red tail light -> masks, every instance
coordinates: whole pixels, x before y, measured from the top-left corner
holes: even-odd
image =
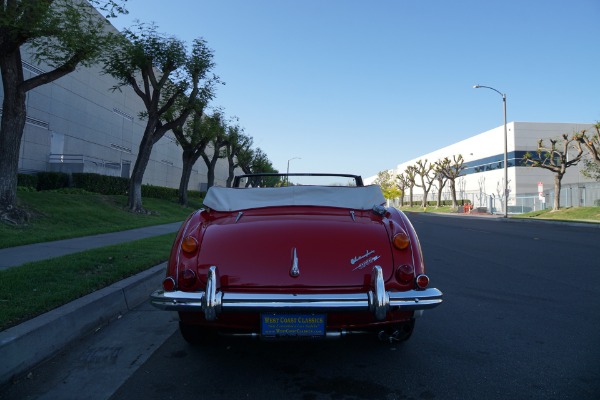
[[[176,284],[174,279],[172,277],[168,277],[164,279],[162,285],[164,290],[168,292],[174,291],[175,289]]]
[[[194,286],[196,283],[196,275],[194,271],[189,269],[185,269],[187,270],[184,270],[180,280],[182,286],[186,288],[190,288]]]
[[[414,268],[410,265],[402,265],[397,269],[396,273],[396,277],[399,282],[403,284],[407,284],[414,281]]]
[[[417,287],[421,289],[425,289],[428,285],[429,283],[429,279],[427,275],[422,274],[422,275],[417,276],[416,281]]]

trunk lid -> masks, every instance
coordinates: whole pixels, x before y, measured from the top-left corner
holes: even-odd
[[[223,288],[275,288],[279,287],[318,288],[369,286],[371,271],[375,265],[381,265],[386,281],[393,272],[393,258],[387,232],[384,225],[369,212],[362,212],[353,219],[347,209],[336,213],[313,215],[302,214],[254,215],[247,213],[235,223],[235,216],[214,221],[206,229],[200,248],[198,262],[201,271],[215,264]],[[296,277],[293,268],[297,266]]]

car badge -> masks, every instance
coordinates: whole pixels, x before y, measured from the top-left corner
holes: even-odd
[[[298,265],[298,260],[296,248],[293,248],[292,257],[292,266],[290,272],[290,276],[295,277],[299,276],[300,275],[300,271]]]
[[[368,257],[374,253],[376,252],[373,250],[367,250],[364,255],[357,256],[351,259],[350,263],[353,265],[357,263],[359,261]]]
[[[354,265],[358,263],[353,270],[354,271],[363,269],[382,257],[378,255],[374,255],[375,250],[366,250],[365,254],[355,257],[350,260],[351,265]]]

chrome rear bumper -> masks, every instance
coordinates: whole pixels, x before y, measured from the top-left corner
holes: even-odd
[[[397,292],[385,291],[382,269],[378,265],[373,268],[371,280],[371,290],[365,293],[333,294],[295,294],[222,292],[216,290],[217,282],[217,273],[216,266],[211,266],[207,276],[207,285],[204,292],[184,292],[180,291],[166,292],[162,290],[155,291],[151,296],[151,304],[162,310],[204,312],[206,320],[213,321],[221,312],[325,312],[368,311],[372,312],[377,320],[384,320],[388,311],[398,310],[403,311],[415,311],[428,309],[438,306],[442,301],[442,292],[435,288]]]

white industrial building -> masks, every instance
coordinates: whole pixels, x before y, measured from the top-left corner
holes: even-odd
[[[483,207],[492,212],[502,212],[504,199],[504,125],[400,164],[390,171],[399,175],[419,160],[435,162],[444,158],[462,155],[464,159],[466,168],[456,182],[457,198],[471,201],[475,207]],[[594,126],[589,123],[556,123],[510,122],[507,126],[507,135],[508,212],[524,212],[552,206],[554,191],[554,173],[545,169],[522,166],[521,160],[526,152],[536,153],[539,139],[543,139],[546,145],[550,145],[549,139],[562,139],[563,134],[569,135]],[[598,184],[584,177],[581,173],[583,161],[577,165],[569,168],[562,181],[561,206],[593,205],[596,200],[600,198],[600,188]],[[413,201],[420,205],[423,194],[422,188],[414,186]],[[431,201],[437,200],[437,189],[433,186],[427,198]],[[446,186],[442,191],[443,199],[450,199],[450,190]],[[377,177],[367,178],[366,182],[373,182]],[[403,198],[408,202],[408,192]]]

